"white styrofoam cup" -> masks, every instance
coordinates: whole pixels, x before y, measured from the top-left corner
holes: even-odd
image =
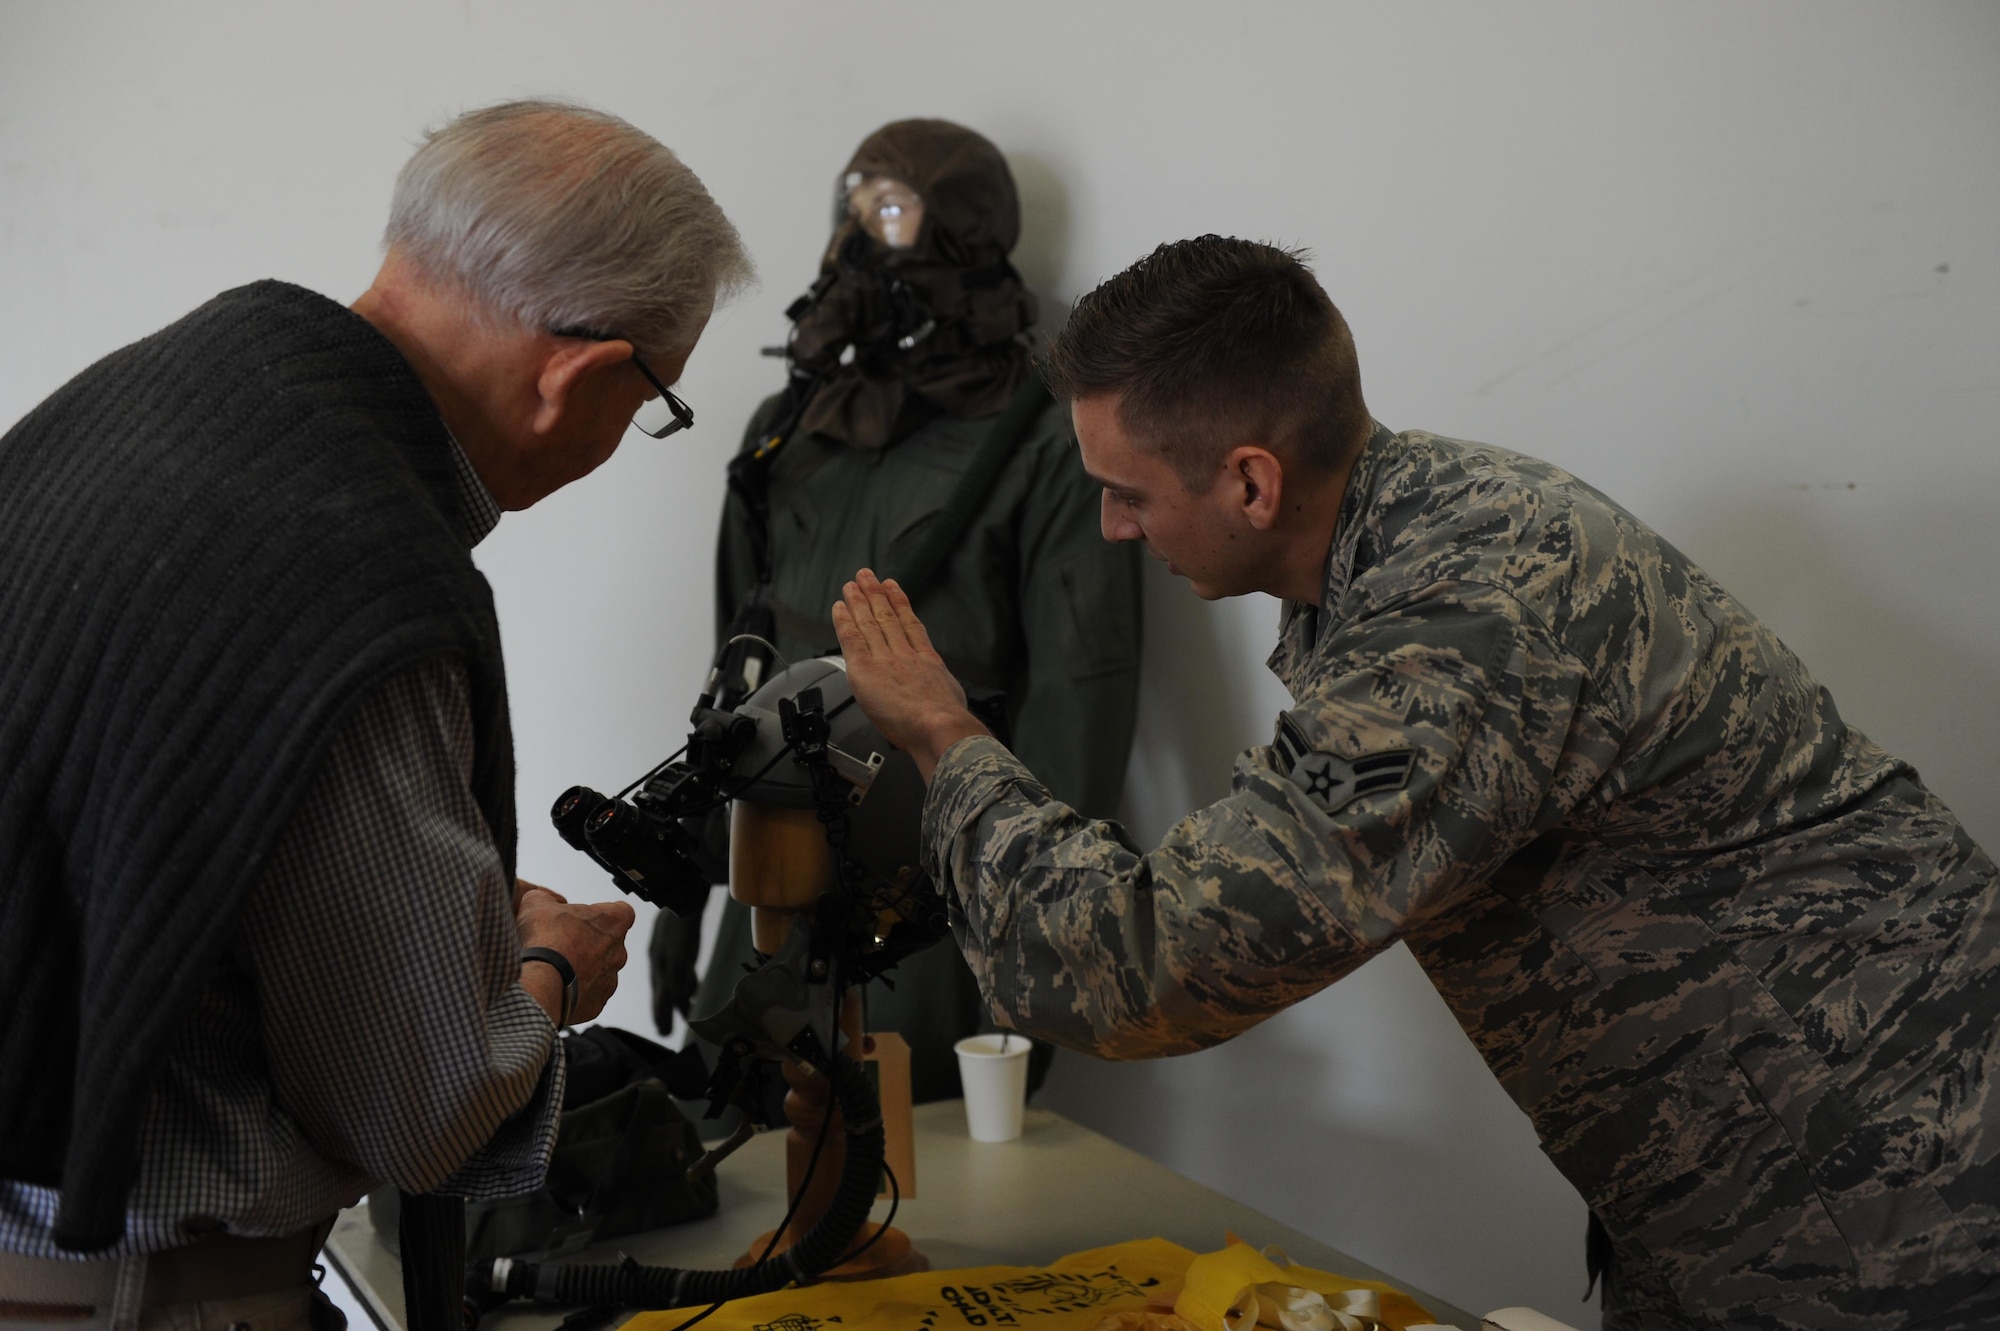
[[[969,1135],[974,1141],[994,1143],[1009,1141],[1021,1136],[1024,1103],[1031,1041],[1021,1035],[1006,1033],[971,1036],[956,1043]]]

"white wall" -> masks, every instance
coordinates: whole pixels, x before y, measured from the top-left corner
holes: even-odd
[[[1568,465],[1655,523],[1778,626],[1868,732],[1910,757],[1988,843],[2000,841],[1993,763],[2000,726],[1987,686],[2000,659],[2000,564],[1991,516],[2000,497],[2000,9],[1990,5],[1654,5],[730,4],[347,0],[344,4],[2,2],[0,29],[0,422],[11,421],[87,361],[237,282],[278,274],[348,299],[367,283],[391,178],[421,128],[462,108],[519,93],[564,92],[623,114],[679,149],[738,222],[765,272],[765,288],[715,321],[683,385],[701,421],[691,438],[632,440],[602,474],[507,522],[479,553],[501,599],[518,729],[525,874],[593,892],[592,875],[546,831],[539,810],[569,782],[619,783],[671,749],[706,654],[708,554],[722,468],[744,415],[778,377],[755,349],[781,336],[780,310],[809,277],[826,228],[830,180],[860,135],[891,117],[938,113],[978,126],[1010,152],[1029,198],[1024,267],[1056,308],[1160,240],[1212,229],[1307,244],[1356,331],[1372,405],[1383,420],[1502,442]],[[1193,1175],[1474,1309],[1527,1301],[1580,1322],[1582,1212],[1405,954],[1398,953],[1227,1047],[1177,1062],[1119,1067],[1060,1062],[1050,1100]],[[1144,716],[1127,811],[1143,836],[1221,790],[1229,753],[1266,735],[1284,694],[1261,670],[1274,614],[1270,602],[1205,606],[1154,576]],[[621,1019],[644,1027],[638,974]]]

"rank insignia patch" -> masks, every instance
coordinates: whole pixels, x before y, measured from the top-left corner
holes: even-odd
[[[1280,712],[1274,744],[1279,767],[1323,810],[1334,814],[1359,796],[1404,788],[1414,768],[1416,752],[1413,748],[1390,750],[1349,759],[1329,751],[1311,748],[1301,727],[1289,712]]]

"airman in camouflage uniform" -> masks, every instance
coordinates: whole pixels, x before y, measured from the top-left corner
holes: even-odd
[[[1112,824],[1082,819],[991,738],[959,740],[937,765],[924,818],[929,867],[955,901],[957,937],[998,1017],[1033,1035],[1116,1059],[1184,1053],[1223,1041],[1330,984],[1397,940],[1406,942],[1609,1236],[1614,1256],[1608,1327],[1888,1327],[2000,1325],[2000,874],[1914,772],[1853,729],[1779,639],[1675,548],[1604,496],[1556,467],[1493,447],[1376,427],[1341,500],[1321,607],[1288,602],[1271,667],[1295,697],[1269,743],[1239,757],[1229,797],[1184,819],[1149,853]]]

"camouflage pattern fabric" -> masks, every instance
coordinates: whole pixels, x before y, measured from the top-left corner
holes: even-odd
[[[1324,987],[1399,939],[1407,943],[1557,1163],[1604,1223],[1615,1251],[1608,1328],[2000,1326],[2000,1038],[2000,874],[1913,771],[1848,726],[1796,658],[1740,604],[1638,519],[1559,468],[1494,447],[1378,428],[1344,496],[1321,608],[1288,604],[1271,666],[1296,699],[1266,745],[1240,755],[1230,796],[1185,818],[1149,853],[1113,824],[1080,818],[990,738],[962,741],[939,766],[925,810],[925,851],[956,902],[958,939],[997,1017],[1039,1037],[1115,1059],[1177,1054],[1221,1042]]]

